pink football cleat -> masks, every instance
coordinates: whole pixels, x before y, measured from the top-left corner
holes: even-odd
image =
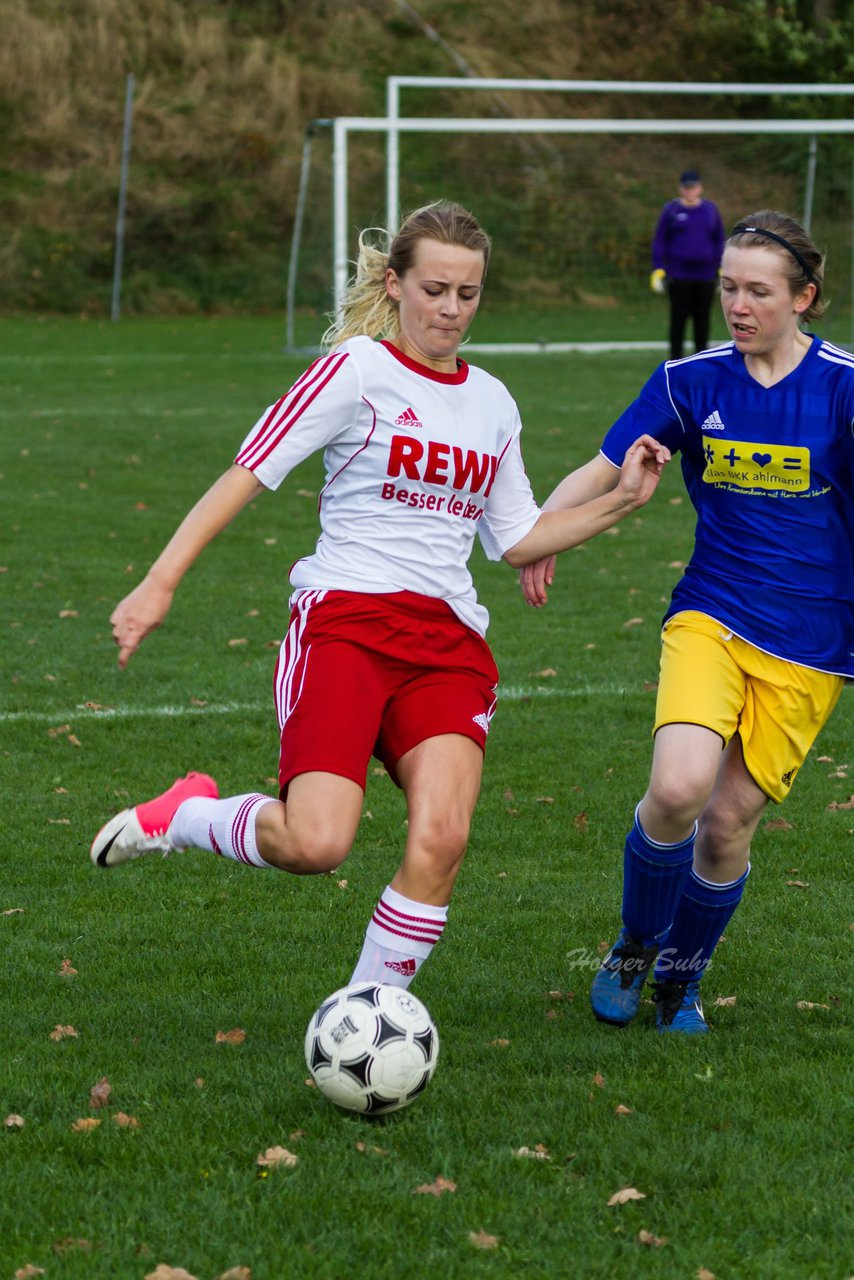
[[[169,838],[168,830],[178,808],[185,800],[196,797],[217,799],[220,795],[214,778],[202,773],[190,772],[185,777],[177,779],[169,789],[161,795],[136,807],[125,809],[110,820],[98,833],[91,847],[90,858],[95,865],[106,868],[115,866],[136,858],[148,852],[158,851],[165,855],[177,848]]]

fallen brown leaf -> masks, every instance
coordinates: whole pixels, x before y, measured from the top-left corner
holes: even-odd
[[[831,1007],[827,1004],[813,1002],[804,1000],[801,1000],[796,1003],[796,1007],[801,1010],[828,1009]]]
[[[243,1266],[236,1266],[220,1274],[216,1280],[251,1280],[251,1273],[250,1268]]]
[[[764,825],[764,829],[767,831],[788,830],[793,829],[792,824],[782,818],[767,821]]]
[[[623,1104],[618,1104],[614,1109],[616,1115],[621,1116],[626,1116],[633,1113],[633,1109]]]
[[[483,1250],[493,1250],[497,1248],[501,1238],[482,1231],[477,1232],[470,1232],[468,1238],[471,1245],[476,1248]]]
[[[198,1280],[196,1277],[183,1268],[174,1268],[166,1264],[161,1263],[156,1267],[154,1271],[146,1274],[145,1280]]]
[[[121,1111],[113,1115],[112,1119],[120,1127],[134,1129],[140,1128],[140,1123],[136,1118]]]
[[[811,886],[809,882],[805,882],[798,880],[787,880],[786,883],[787,887],[795,887],[801,889],[805,889]]]
[[[256,1158],[256,1164],[262,1168],[276,1168],[281,1167],[292,1168],[297,1165],[299,1157],[281,1146],[275,1146],[268,1149]]]
[[[842,802],[832,802],[828,804],[827,808],[829,811],[850,810],[854,809],[854,796],[851,796],[848,801]]]
[[[65,1237],[52,1243],[52,1250],[59,1256],[69,1253],[75,1250],[87,1251],[92,1248],[91,1242],[85,1238]]]
[[[235,648],[244,646],[249,643],[248,638],[244,637],[232,638],[227,642],[229,647]]]
[[[625,1187],[614,1193],[607,1202],[607,1206],[611,1207],[629,1202],[646,1198],[645,1193],[640,1193],[636,1188],[630,1187]]]
[[[696,1274],[696,1280],[716,1280],[716,1275],[704,1267],[700,1267]]]
[[[717,997],[714,1002],[714,1007],[732,1007],[736,1005],[737,1000],[737,996],[730,996],[726,997]]]
[[[497,1038],[489,1042],[492,1047],[506,1047],[510,1044],[510,1040],[506,1038]]]
[[[78,1033],[74,1026],[57,1024],[54,1029],[49,1035],[50,1040],[58,1041],[64,1038],[74,1038],[78,1037]]]
[[[587,811],[581,811],[573,818],[573,824],[576,830],[580,833],[585,833],[588,831],[589,823]]]
[[[357,1141],[355,1145],[357,1150],[361,1152],[369,1152],[373,1154],[385,1156],[389,1153],[386,1150],[374,1145],[368,1146],[364,1141]]]
[[[456,1192],[457,1188],[457,1183],[438,1175],[433,1184],[423,1184],[412,1190],[411,1194],[415,1195],[424,1194],[428,1194],[438,1197],[447,1192]]]
[[[14,1129],[22,1129],[25,1125],[25,1120],[19,1115],[13,1113],[6,1116],[4,1123],[7,1128]]]
[[[78,970],[72,966],[70,959],[66,958],[62,960],[58,973],[61,976],[73,977],[78,976]]]
[[[102,1121],[100,1119],[91,1117],[85,1117],[79,1119],[72,1123],[71,1128],[73,1132],[87,1132],[93,1130],[101,1125]]]
[[[65,724],[47,729],[48,736],[51,738],[55,738],[62,735],[70,733],[71,729],[70,724]]]
[[[90,1106],[96,1109],[108,1105],[112,1091],[112,1087],[106,1075],[100,1079],[90,1090],[89,1100]]]
[[[658,1237],[642,1228],[637,1235],[638,1242],[649,1247],[660,1247],[667,1244],[667,1237]]]
[[[0,915],[5,916],[9,916],[15,914],[24,914],[24,908],[13,908],[11,909],[7,909],[1,912],[0,911]]]
[[[604,1089],[605,1085],[605,1077],[600,1073],[598,1072],[593,1075],[593,1082],[599,1089]]]
[[[79,611],[75,610],[67,609],[59,611],[58,617],[63,618],[75,618],[79,616]]]
[[[82,743],[76,735],[71,732],[67,737],[66,741],[71,745],[75,747],[82,747]]]
[[[628,620],[622,624],[624,628],[632,628],[643,624],[644,620],[643,617],[637,616]]]
[[[227,1032],[217,1031],[215,1037],[215,1044],[226,1043],[234,1045],[240,1045],[245,1039],[246,1033],[243,1029],[235,1028]]]
[[[514,1156],[521,1158],[529,1158],[542,1161],[550,1161],[552,1157],[549,1151],[542,1143],[538,1143],[532,1150],[526,1146],[521,1147],[513,1152]]]
[[[16,1270],[14,1274],[14,1280],[31,1280],[35,1277],[40,1276],[45,1274],[44,1269],[27,1263],[25,1266]]]
[[[531,674],[535,677],[552,678],[558,674],[556,669],[548,667]]]

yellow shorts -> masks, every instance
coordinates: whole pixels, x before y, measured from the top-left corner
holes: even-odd
[[[738,732],[747,769],[758,786],[777,804],[785,798],[818,733],[832,712],[843,688],[844,678],[795,664],[761,651],[703,613],[685,610],[669,619],[664,627],[654,732],[668,723],[695,723],[718,733],[726,744]]]

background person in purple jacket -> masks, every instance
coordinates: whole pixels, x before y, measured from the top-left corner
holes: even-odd
[[[699,172],[687,169],[679,177],[679,197],[666,203],[661,210],[653,241],[650,286],[655,293],[668,293],[670,308],[669,342],[671,359],[681,359],[684,333],[688,317],[692,319],[695,348],[698,352],[708,346],[709,319],[725,238],[721,216],[715,203],[704,198]]]

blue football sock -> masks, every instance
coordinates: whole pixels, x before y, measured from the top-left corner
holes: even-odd
[[[735,881],[725,884],[716,884],[703,879],[692,869],[686,882],[665,947],[659,954],[654,974],[656,981],[697,981],[702,977],[720,938],[742,897],[750,867]]]
[[[642,828],[636,811],[634,824],[626,839],[625,847],[622,919],[627,931],[646,946],[662,941],[671,925],[692,863],[697,824],[687,839],[677,844],[662,844],[649,839]]]

